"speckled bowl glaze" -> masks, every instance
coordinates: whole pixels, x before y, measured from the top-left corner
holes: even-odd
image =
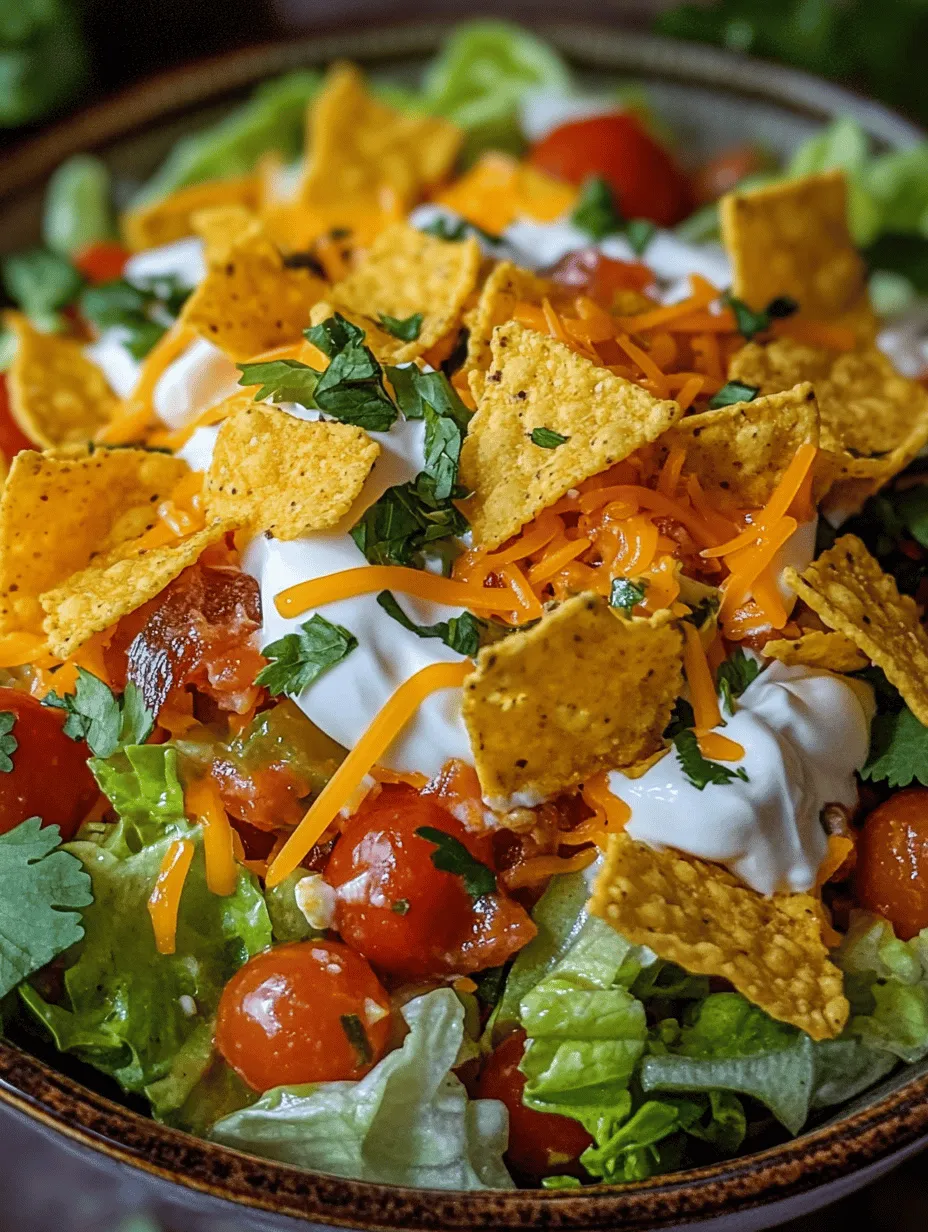
[[[252,1158],[158,1125],[20,1049],[0,1043],[0,1131],[5,1145],[47,1139],[44,1149],[66,1174],[77,1153],[82,1183],[97,1174],[172,1225],[194,1230],[333,1228],[449,1232],[453,1229],[674,1229],[699,1224],[721,1232],[751,1232],[808,1212],[863,1185],[928,1143],[928,1067],[897,1076],[794,1141],[717,1165],[623,1187],[567,1192],[526,1191],[469,1194],[401,1189],[346,1181]],[[140,179],[152,169],[179,135],[216,117],[253,84],[288,69],[348,57],[400,78],[435,50],[445,28],[437,22],[369,27],[250,49],[164,75],[57,126],[5,157],[0,167],[0,251],[36,241],[43,181],[63,157],[90,148],[106,159],[119,180]],[[700,46],[679,44],[582,22],[540,27],[591,83],[621,80],[644,85],[655,109],[679,136],[683,155],[691,161],[751,137],[784,154],[823,123],[839,114],[855,116],[881,148],[902,148],[923,136],[915,126],[880,106],[813,78]]]

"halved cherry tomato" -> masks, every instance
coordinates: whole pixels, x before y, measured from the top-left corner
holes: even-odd
[[[593,1140],[580,1123],[565,1116],[538,1112],[522,1103],[526,1078],[519,1069],[525,1046],[525,1032],[520,1030],[509,1036],[492,1052],[480,1076],[477,1087],[477,1097],[496,1099],[505,1104],[509,1114],[509,1142],[506,1154],[507,1161],[515,1171],[535,1181],[549,1175],[568,1173],[581,1176],[586,1175],[577,1160]]]
[[[89,282],[96,284],[106,283],[121,278],[126,264],[131,255],[130,251],[118,241],[99,241],[90,244],[79,250],[73,257],[73,263]]]
[[[35,444],[24,434],[12,416],[6,379],[5,375],[0,374],[0,450],[9,462],[21,450],[35,448]]]
[[[616,113],[566,123],[555,129],[534,146],[529,157],[531,164],[556,177],[578,185],[594,175],[605,179],[612,189],[625,218],[646,218],[666,228],[678,223],[693,210],[693,194],[689,181],[665,148],[650,135],[636,117],[627,113]]]
[[[857,897],[861,906],[884,917],[892,923],[898,936],[907,941],[928,925],[928,788],[910,788],[896,793],[869,814],[859,838],[855,882]]]
[[[15,714],[15,721],[10,734],[18,743],[11,755],[13,769],[0,775],[0,833],[6,833],[28,818],[39,815],[45,824],[59,824],[64,841],[72,838],[98,796],[99,790],[87,764],[88,750],[83,742],[73,740],[63,732],[63,712],[43,706],[36,698],[12,688],[0,688],[0,711]]]
[[[655,276],[652,270],[643,263],[617,260],[604,256],[597,248],[590,246],[567,254],[552,267],[544,272],[558,285],[574,289],[580,294],[584,294],[601,304],[608,310],[612,310],[617,292],[629,291],[642,292],[654,283]]]
[[[218,1010],[215,1043],[222,1056],[248,1085],[261,1092],[276,1086],[361,1078],[384,1055],[390,1032],[390,1000],[367,961],[337,941],[319,940],[280,945],[251,958],[224,987]]]
[[[501,891],[472,901],[460,875],[436,868],[432,858],[437,846],[415,832],[429,826],[447,833],[483,864],[493,866],[493,849],[489,839],[476,837],[435,801],[406,786],[385,786],[377,797],[352,818],[335,847],[324,876],[337,890],[335,926],[343,939],[385,973],[409,979],[467,973],[502,964],[534,936],[536,929],[525,910]]]

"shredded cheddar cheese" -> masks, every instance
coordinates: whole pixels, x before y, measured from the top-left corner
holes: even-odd
[[[165,955],[173,954],[176,949],[176,936],[178,916],[181,897],[194,852],[193,842],[185,839],[176,839],[168,847],[147,905],[153,928],[158,953]]]
[[[228,896],[234,892],[238,880],[234,850],[233,831],[219,793],[218,786],[213,778],[205,777],[194,782],[185,790],[185,803],[188,814],[202,826],[207,886],[212,893],[221,896]]]

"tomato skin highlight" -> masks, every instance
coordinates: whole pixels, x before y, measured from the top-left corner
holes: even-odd
[[[319,940],[279,945],[252,958],[225,985],[218,1008],[215,1042],[220,1054],[250,1087],[263,1092],[277,1086],[361,1078],[386,1052],[391,1022],[389,998],[366,961],[339,941]],[[348,1035],[341,1019],[351,1016],[360,1020],[370,1048],[364,1059]]]
[[[691,185],[671,156],[645,129],[637,118],[627,113],[614,113],[566,123],[555,129],[535,145],[528,158],[531,164],[557,178],[579,185],[591,177],[600,176],[610,185],[624,217],[649,219],[662,227],[671,227],[692,213],[694,201]]]
[[[440,803],[405,786],[385,786],[375,799],[363,805],[347,825],[332,854],[324,877],[337,891],[335,927],[348,944],[366,957],[377,970],[407,979],[463,974],[501,964],[535,935],[535,927],[525,910],[502,892],[472,901],[459,875],[438,870],[431,859],[436,846],[415,834],[419,827],[430,826],[450,834],[483,864],[494,866],[491,840],[471,834]]]
[[[580,1154],[594,1141],[580,1123],[569,1117],[539,1112],[523,1104],[523,1095],[526,1079],[518,1067],[524,1053],[526,1036],[524,1031],[519,1030],[509,1036],[492,1052],[481,1073],[477,1086],[477,1097],[497,1099],[506,1105],[509,1115],[509,1143],[505,1158],[513,1169],[536,1182],[546,1176],[566,1173],[583,1177],[585,1172],[578,1162]]]
[[[928,788],[908,788],[894,794],[869,814],[859,838],[855,882],[857,898],[862,907],[883,917],[893,924],[897,936],[908,941],[928,925]]]

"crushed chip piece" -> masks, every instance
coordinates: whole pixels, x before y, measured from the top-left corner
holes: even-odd
[[[873,315],[868,305],[865,266],[854,244],[847,223],[846,184],[843,172],[835,170],[798,179],[782,181],[752,191],[731,193],[721,199],[722,236],[733,266],[733,294],[758,312],[779,296],[797,301],[802,318],[840,322],[857,326],[865,336],[874,334]]]
[[[876,666],[881,668],[921,723],[928,725],[928,634],[920,622],[918,608],[910,596],[900,594],[894,579],[883,571],[860,539],[853,535],[844,535],[800,574],[791,567],[784,571],[784,580],[830,629],[843,633]]]
[[[264,405],[254,405],[239,411],[222,424],[204,486],[204,504],[209,515],[258,532],[266,531],[282,540],[294,540],[309,531],[333,528],[352,506],[381,450],[362,428],[337,422],[308,422]]]
[[[665,961],[674,962],[691,973],[725,978],[750,1001],[776,1019],[796,1025],[816,1040],[837,1037],[848,1018],[849,1004],[844,994],[842,973],[831,961],[821,935],[819,902],[809,894],[763,896],[747,887],[720,866],[671,850],[657,851],[621,832],[610,837],[603,869],[597,879],[589,909],[633,943],[647,946]]]
[[[254,211],[260,206],[261,184],[259,176],[250,175],[233,179],[213,180],[183,188],[159,200],[130,209],[122,215],[123,236],[128,246],[135,251],[162,246],[194,234],[193,218],[200,211],[218,207],[237,206]]]
[[[858,671],[869,665],[869,659],[845,634],[833,631],[811,630],[793,639],[779,639],[766,642],[762,652],[765,656],[776,659],[788,666],[804,666],[823,669],[839,673],[850,673]]]
[[[508,261],[503,261],[496,266],[483,284],[478,302],[466,320],[469,330],[466,369],[484,372],[490,367],[492,334],[495,328],[513,319],[513,311],[518,303],[525,302],[538,306],[546,296],[552,296],[556,289],[554,283]]]
[[[245,237],[255,237],[261,233],[261,221],[253,211],[240,204],[231,204],[196,211],[191,217],[192,231],[204,241],[204,254],[208,264],[212,265],[225,260],[235,245]]]
[[[153,525],[157,504],[168,497],[189,468],[182,459],[137,449],[97,449],[93,452],[77,451],[42,454],[24,450],[15,457],[0,499],[0,632],[40,631],[43,613],[39,597],[125,540],[138,537]]]
[[[685,417],[658,442],[658,456],[663,455],[673,446],[682,444],[686,449],[685,471],[697,475],[702,487],[711,491],[721,491],[731,496],[739,506],[759,508],[765,504],[780,481],[800,445],[809,442],[818,445],[819,425],[815,395],[810,384],[804,383],[790,390]]]
[[[677,402],[657,400],[641,388],[578,355],[561,342],[512,322],[493,331],[492,364],[460,456],[460,482],[474,494],[461,505],[471,524],[476,545],[495,548],[578,483],[625,458],[666,431],[682,415]],[[531,442],[532,431],[544,427],[567,438],[563,444],[549,450]]]
[[[119,400],[109,386],[102,370],[86,356],[80,343],[57,334],[47,334],[37,331],[23,314],[10,312],[5,319],[16,335],[17,347],[7,375],[7,382],[11,413],[26,436],[40,447],[85,443],[112,419],[119,406]]]
[[[247,231],[228,246],[223,259],[211,264],[204,279],[186,302],[181,317],[181,322],[221,349],[239,363],[273,348],[300,340],[304,329],[308,326],[310,309],[327,290],[326,283],[304,269],[287,269],[279,252],[263,234]]]
[[[475,671],[464,683],[463,714],[469,733],[483,796],[492,807],[502,810],[519,805],[532,806],[562,790],[573,788],[596,772],[636,763],[657,750],[682,684],[682,636],[665,612],[649,620],[624,620],[600,596],[585,594],[570,598],[532,627],[481,650]]]
[[[94,634],[106,629],[156,596],[187,567],[195,562],[209,545],[219,540],[229,527],[227,523],[215,522],[175,543],[141,550],[133,541],[124,542],[86,568],[72,575],[61,585],[42,594],[39,600],[46,613],[44,626],[50,651],[61,659],[67,658]]]
[[[481,260],[479,246],[472,236],[461,242],[446,241],[418,230],[406,224],[400,224],[380,233],[365,258],[351,274],[332,287],[327,298],[337,310],[361,314],[374,321],[382,314],[402,319],[421,311],[423,319],[418,338],[408,343],[383,333],[391,347],[382,357],[396,363],[409,361],[423,354],[459,325],[465,303],[475,287]]]

